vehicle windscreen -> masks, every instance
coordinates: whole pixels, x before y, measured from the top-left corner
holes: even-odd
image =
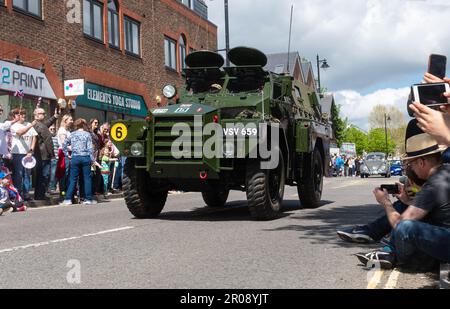
[[[367,161],[380,161],[384,160],[384,155],[380,155],[372,154],[373,155],[368,155],[366,158]]]
[[[263,88],[267,77],[267,73],[259,66],[251,66],[247,67],[230,67],[225,69],[230,78],[228,83],[227,90],[232,93],[259,91]]]
[[[222,88],[224,83],[224,72],[217,68],[191,68],[189,69],[185,69],[186,79],[186,90],[194,93],[202,93],[206,92],[215,93],[219,92]]]

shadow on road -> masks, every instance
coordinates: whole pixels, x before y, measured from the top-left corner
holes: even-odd
[[[280,231],[287,230],[298,231],[300,239],[306,239],[310,240],[311,244],[333,244],[340,247],[361,247],[361,245],[353,243],[348,243],[341,240],[336,234],[336,230],[357,225],[365,224],[383,215],[384,211],[378,205],[368,204],[363,205],[339,206],[330,208],[316,209],[311,210],[294,215],[289,218],[292,220],[301,220],[302,224],[293,224],[272,229],[266,231]],[[369,246],[363,245],[367,249],[376,248],[380,245],[374,244]]]
[[[205,206],[196,208],[190,211],[169,211],[161,213],[155,220],[191,221],[255,221],[251,216],[247,205],[247,201],[241,200],[229,202],[223,207],[217,208],[212,208]],[[291,215],[290,213],[294,211],[303,209],[299,201],[297,200],[287,200],[283,202],[281,213],[274,220],[286,217]],[[333,203],[333,201],[321,201],[320,207]]]

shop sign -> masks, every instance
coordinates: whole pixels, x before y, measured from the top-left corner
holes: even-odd
[[[64,81],[64,93],[65,97],[69,97],[76,96],[84,95],[84,80],[82,79],[79,79],[75,80],[68,80]]]
[[[0,60],[0,89],[12,92],[23,90],[23,94],[50,99],[56,99],[55,94],[45,74],[36,69],[28,67],[17,65],[16,64]]]
[[[144,99],[140,96],[105,87],[90,83],[85,83],[85,88],[84,95],[77,97],[76,101],[78,105],[97,109],[111,111],[117,113],[121,113],[134,116],[143,117],[147,117],[148,111]]]

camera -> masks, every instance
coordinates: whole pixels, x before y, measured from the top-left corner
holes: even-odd
[[[388,184],[384,185],[381,185],[380,189],[381,188],[383,190],[388,190],[386,191],[390,194],[399,194],[400,192],[398,186],[399,185],[393,184],[394,185]]]
[[[412,86],[412,90],[413,98],[414,102],[419,102],[425,105],[430,107],[434,106],[438,106],[446,104],[449,104],[448,100],[443,94],[446,92],[450,92],[450,85],[447,83],[432,83],[430,84],[417,84]]]

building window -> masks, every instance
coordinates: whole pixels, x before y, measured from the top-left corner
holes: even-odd
[[[108,3],[108,24],[109,44],[112,46],[118,48],[120,47],[119,30],[119,21],[118,6],[116,1],[114,0],[109,0]]]
[[[183,35],[180,35],[179,42],[179,56],[181,71],[187,67],[185,63],[186,53],[186,41]]]
[[[178,69],[177,68],[176,63],[176,41],[173,40],[167,37],[165,37],[165,63],[166,67],[168,67],[174,70]]]
[[[124,24],[125,50],[130,53],[136,55],[140,55],[140,24],[136,21],[126,16],[124,16]]]
[[[91,37],[99,40],[103,42],[103,4],[95,0],[84,0],[83,5],[83,29],[85,34]]]
[[[180,2],[191,9],[194,9],[194,0],[179,0]]]
[[[4,7],[5,2],[4,4],[4,0],[0,0],[0,5],[3,5]]]
[[[41,17],[42,17],[42,15],[41,0],[13,0],[13,7],[18,10],[34,16]],[[2,4],[4,4],[4,1],[1,1]]]

